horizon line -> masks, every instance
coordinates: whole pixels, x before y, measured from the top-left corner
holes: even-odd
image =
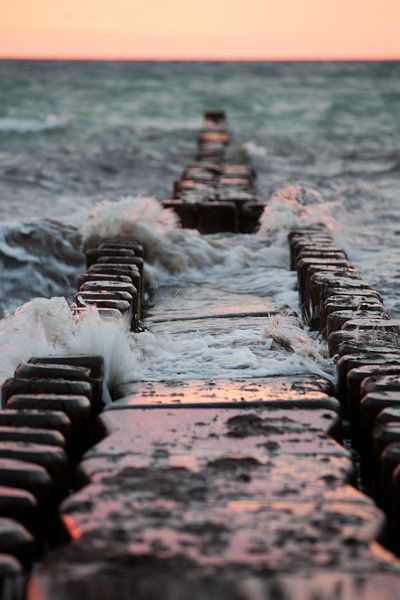
[[[21,60],[32,61],[55,61],[116,62],[381,62],[379,61],[396,62],[400,61],[400,54],[397,56],[368,56],[362,57],[358,56],[340,57],[336,56],[318,57],[307,56],[301,57],[292,57],[288,56],[276,57],[188,57],[145,57],[128,57],[124,56],[118,57],[112,57],[102,56],[98,57],[90,56],[82,56],[80,57],[64,55],[60,56],[32,56],[0,55],[0,61],[8,60],[15,61]]]

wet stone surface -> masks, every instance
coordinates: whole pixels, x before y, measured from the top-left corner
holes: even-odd
[[[227,416],[231,414],[232,418],[228,420],[229,429],[233,437],[246,437],[249,432],[261,432],[270,425],[275,427],[279,425],[279,431],[301,431],[316,430],[331,434],[339,430],[341,424],[340,417],[337,412],[330,409],[320,408],[299,408],[294,411],[285,407],[281,408],[274,406],[256,406],[246,410],[237,409],[233,412],[225,407],[218,408],[218,414]],[[146,408],[136,408],[138,417],[152,422],[165,409],[169,415],[173,415],[192,426],[193,415],[197,415],[196,423],[203,427],[209,411],[205,412],[200,405],[190,410],[181,411],[172,407],[156,406],[157,413],[155,415]],[[131,427],[131,420],[125,418],[127,410],[112,410],[114,403],[108,411],[104,412],[98,420],[97,425],[102,437],[112,434],[115,430],[130,431]],[[213,415],[217,411],[214,406]]]
[[[239,409],[210,409],[206,411],[201,409],[173,410],[156,409],[152,410],[140,409],[136,411],[109,411],[100,418],[105,432],[113,432],[85,454],[81,467],[90,478],[96,471],[95,462],[99,459],[103,470],[102,458],[105,454],[112,464],[117,460],[132,459],[139,466],[155,465],[190,468],[196,470],[221,456],[248,457],[257,464],[266,464],[269,456],[289,455],[307,455],[314,452],[324,456],[349,457],[347,451],[325,433],[336,423],[336,413],[325,410],[303,410],[296,418],[292,411],[260,409],[253,410]]]
[[[326,379],[313,375],[297,375],[288,377],[248,378],[233,380],[194,380],[159,382],[134,382],[120,385],[114,389],[113,396],[117,400],[106,408],[110,410],[117,410],[127,408],[147,407],[198,406],[208,407],[268,404],[271,407],[291,407],[323,408],[338,410],[340,406],[337,400],[328,395],[333,392],[331,383]]]
[[[287,307],[280,306],[267,298],[260,298],[253,295],[227,292],[210,288],[206,286],[190,286],[174,288],[170,286],[159,291],[154,301],[155,307],[149,310],[146,323],[151,324],[165,321],[188,320],[194,320],[219,317],[268,316],[286,311],[288,315],[294,313]]]
[[[247,315],[239,315],[235,313],[234,315],[222,315],[218,318],[211,317],[199,319],[187,319],[172,321],[165,321],[149,324],[149,329],[153,334],[161,336],[168,336],[173,340],[185,336],[189,336],[194,334],[198,336],[212,336],[215,340],[219,338],[223,340],[227,335],[235,333],[239,336],[241,331],[245,332],[247,336],[252,336],[255,341],[251,344],[260,348],[261,328],[265,323],[265,317],[271,315],[259,314],[257,316]],[[244,340],[243,345],[248,344],[248,340]]]
[[[73,580],[81,591],[87,584],[91,590],[98,575],[109,571],[109,565],[122,570],[129,564],[139,572],[135,585],[144,585],[151,571],[165,577],[165,587],[157,590],[160,598],[171,598],[179,571],[182,585],[186,578],[197,580],[218,573],[210,582],[212,586],[223,585],[224,578],[239,574],[255,577],[255,585],[262,585],[262,579],[273,574],[327,568],[347,573],[396,571],[396,561],[380,554],[376,541],[384,529],[384,516],[369,499],[348,484],[354,480],[353,464],[348,452],[325,433],[336,414],[319,410],[270,410],[261,409],[186,409],[123,410],[106,412],[100,418],[106,437],[85,455],[80,467],[81,479],[85,486],[61,505],[61,513],[72,539],[70,546],[51,555],[45,568],[35,581],[35,585],[56,585],[64,578]],[[229,586],[226,597],[236,598]],[[78,584],[76,569],[83,575]]]
[[[59,552],[59,556],[55,559],[58,569],[50,576],[42,573],[31,581],[28,592],[28,600],[39,598],[56,598],[62,600],[81,597],[87,600],[113,600],[117,598],[121,600],[188,600],[205,600],[299,600],[392,600],[398,596],[398,578],[391,573],[373,574],[333,572],[323,568],[315,572],[305,569],[298,573],[281,576],[273,576],[266,570],[256,574],[248,574],[238,568],[233,572],[219,571],[217,577],[208,570],[200,571],[192,567],[188,561],[183,570],[181,561],[171,561],[152,558],[132,559],[122,564],[107,562],[100,551],[92,554],[93,562],[89,571],[86,556],[83,552],[74,554],[66,547]],[[64,566],[60,569],[61,557],[64,557]],[[50,563],[51,569],[55,565]]]

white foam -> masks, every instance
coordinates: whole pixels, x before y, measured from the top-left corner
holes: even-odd
[[[325,363],[327,369],[329,364],[324,346],[320,341],[313,339],[303,327],[299,319],[292,315],[284,314],[280,314],[270,317],[262,329],[262,337],[271,349],[280,347],[301,357],[315,361],[322,365]]]
[[[234,329],[215,328],[210,332],[200,326],[183,335],[173,335],[171,329],[159,327],[157,332],[129,333],[126,323],[101,321],[95,308],[78,321],[73,319],[65,298],[35,299],[1,322],[0,343],[0,376],[11,376],[17,364],[33,356],[76,353],[99,354],[104,355],[107,382],[112,386],[129,380],[246,377],[311,372],[331,377],[331,363],[324,355],[319,343],[310,338],[295,318],[286,317],[258,318],[238,322]],[[136,239],[144,245],[148,263],[145,270],[151,274],[152,285],[182,287],[190,285],[202,285],[235,294],[251,294],[298,310],[295,286],[296,275],[288,269],[287,231],[295,225],[324,220],[329,226],[331,218],[319,194],[302,186],[289,186],[273,195],[262,217],[258,235],[235,235],[223,234],[203,236],[196,231],[181,229],[174,213],[163,208],[155,199],[126,197],[118,201],[104,201],[88,217],[84,230],[86,248],[105,238]]]
[[[253,141],[247,141],[242,144],[241,147],[245,154],[251,161],[256,168],[259,165],[265,165],[266,160],[268,156],[268,151],[266,147],[258,144]]]
[[[63,347],[72,327],[71,311],[65,299],[56,297],[49,300],[42,298],[36,298],[18,308],[14,314],[8,313],[0,323],[0,377],[4,378],[12,376],[16,366],[34,356],[48,356],[56,353],[59,348]]]
[[[64,118],[53,115],[49,115],[44,119],[35,119],[13,118],[0,118],[0,132],[19,133],[21,134],[26,133],[39,133],[48,130],[67,127],[68,121]]]
[[[105,379],[107,384],[113,386],[124,380],[124,374],[131,370],[136,358],[130,349],[129,334],[129,327],[123,319],[108,321],[102,320],[94,306],[78,318],[74,318],[65,298],[55,297],[50,299],[36,298],[18,308],[13,314],[8,314],[0,323],[0,378],[11,377],[18,364],[26,362],[32,356],[48,356],[57,355],[66,356],[74,354],[103,355],[105,363]]]
[[[177,273],[183,271],[193,265],[202,266],[207,261],[217,259],[217,255],[212,253],[212,249],[196,231],[178,229],[179,220],[172,209],[163,209],[160,203],[153,198],[135,197],[128,196],[114,202],[106,200],[98,204],[94,212],[90,213],[84,226],[85,242],[85,248],[96,246],[101,239],[111,238],[120,240],[129,239],[137,240],[144,245],[147,261],[170,273]],[[180,248],[185,245],[185,252]]]
[[[319,223],[323,223],[332,230],[334,222],[331,209],[332,205],[324,202],[320,193],[313,189],[303,185],[297,184],[293,184],[280,189],[275,192],[268,201],[260,219],[259,234],[272,237],[282,243],[291,229],[301,226]]]
[[[261,319],[259,324],[251,326],[242,322],[237,329],[218,335],[202,335],[201,331],[193,330],[190,335],[176,336],[168,334],[153,334],[149,332],[133,335],[132,350],[136,357],[135,365],[125,375],[126,381],[147,380],[217,379],[297,374],[306,372],[313,373],[332,379],[328,360],[315,361],[318,354],[316,342],[314,349],[312,340],[308,346],[297,344],[298,334],[297,328],[293,328],[290,334],[290,325],[286,329],[287,339],[293,340],[294,351],[289,353],[286,348],[277,346],[273,349],[268,342],[269,339],[265,332],[268,328],[267,319]],[[264,331],[259,330],[262,322]]]

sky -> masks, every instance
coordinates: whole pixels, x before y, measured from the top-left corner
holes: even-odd
[[[0,0],[0,58],[181,59],[400,59],[400,0],[142,0],[24,0]]]

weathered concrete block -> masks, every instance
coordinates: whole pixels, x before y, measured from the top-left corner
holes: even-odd
[[[138,292],[135,286],[131,283],[109,280],[111,279],[97,279],[97,275],[96,273],[94,280],[87,281],[83,283],[80,289],[80,292],[96,293],[100,293],[105,292],[113,293],[120,292],[118,293],[129,294],[130,298],[138,297]]]
[[[368,344],[382,344],[393,345],[393,337],[392,333],[379,330],[378,331],[372,330],[366,330],[360,331],[356,329],[343,329],[331,334],[328,339],[328,348],[330,356],[338,354],[340,346],[345,343],[359,343],[367,345]]]
[[[33,494],[26,490],[0,485],[0,516],[10,518],[22,524],[29,532],[35,536],[40,526],[38,514],[38,503]]]
[[[45,394],[60,395],[64,396],[68,395],[77,396],[84,396],[91,402],[93,393],[90,383],[86,381],[74,381],[65,379],[53,379],[47,378],[37,379],[9,378],[4,381],[1,388],[2,399],[3,405],[7,405],[10,397],[14,395],[23,394]],[[35,408],[33,406],[29,408]]]
[[[79,446],[83,442],[86,444],[90,441],[85,439],[89,430],[93,415],[91,402],[87,396],[79,395],[44,394],[34,393],[30,394],[26,393],[21,393],[8,397],[6,407],[7,409],[22,410],[20,409],[51,411],[61,411],[65,413],[71,421],[72,429],[72,436],[75,442],[79,440]]]
[[[101,308],[106,305],[104,301],[114,303],[112,302],[122,303],[120,302],[128,303],[129,307],[128,309],[125,305],[109,305],[113,308],[117,308],[121,313],[121,315],[129,319],[131,329],[136,330],[139,322],[140,306],[140,300],[137,293],[134,297],[126,291],[113,290],[115,291],[98,290],[100,291],[79,291],[73,298],[73,302],[79,307],[95,306]]]
[[[187,179],[203,183],[211,183],[215,185],[217,181],[217,172],[211,171],[204,167],[192,166],[188,165],[184,170],[181,178],[182,180]]]
[[[280,575],[273,574],[267,569],[256,574],[250,574],[238,569],[236,573],[220,570],[217,576],[208,569],[196,570],[187,562],[162,559],[138,560],[133,559],[124,564],[108,564],[99,552],[92,554],[90,558],[82,550],[74,557],[71,551],[63,548],[49,565],[47,570],[43,568],[31,583],[28,593],[28,600],[55,598],[59,600],[68,600],[82,596],[88,600],[110,600],[133,597],[137,600],[185,600],[189,597],[193,600],[250,600],[259,599],[305,600],[319,598],[341,600],[392,600],[397,596],[399,584],[393,561],[392,572],[367,572],[338,570],[334,567],[324,566],[317,570],[305,569],[295,573],[290,572]],[[64,558],[64,569],[60,566]]]
[[[100,258],[105,257],[133,257],[137,256],[133,248],[130,249],[121,247],[113,248],[108,248],[103,246],[102,248],[91,248],[86,251],[86,266],[88,269],[91,265],[96,263]]]
[[[77,281],[77,289],[80,289],[83,284],[87,282],[94,281],[101,281],[108,282],[106,281],[125,283],[132,284],[131,278],[127,276],[121,275],[102,274],[98,273],[96,274],[88,272],[87,273],[80,275]]]
[[[375,423],[376,425],[380,424],[384,424],[388,422],[393,422],[400,421],[400,408],[392,407],[386,407],[380,412],[376,418]]]
[[[203,127],[213,129],[217,127],[222,128],[222,127],[227,128],[227,120],[225,111],[219,110],[209,110],[204,112],[203,119]]]
[[[310,277],[307,289],[304,293],[304,308],[303,312],[305,317],[312,326],[315,322],[315,327],[319,329],[320,308],[321,302],[330,294],[332,290],[341,287],[348,289],[352,289],[354,293],[360,293],[361,290],[368,288],[368,285],[361,280],[357,274],[347,270],[345,274],[341,271],[328,271],[315,273]]]
[[[64,412],[58,411],[30,410],[14,410],[7,408],[7,410],[0,411],[0,427],[36,428],[44,430],[54,430],[59,432],[66,441],[70,440],[71,432],[71,422],[69,418]]]
[[[351,342],[345,342],[341,343],[339,349],[339,353],[338,353],[340,357],[352,354],[358,354],[363,355],[368,357],[375,356],[383,356],[392,354],[399,355],[400,353],[400,349],[397,350],[394,345],[392,347],[383,342],[381,346],[378,341],[375,346],[373,343],[363,343],[359,341],[353,341]]]
[[[400,365],[397,359],[393,359],[391,363],[386,365],[366,365],[354,368],[347,373],[347,397],[350,410],[357,411],[363,393],[362,384],[363,380],[371,376],[400,375]]]
[[[68,471],[69,466],[67,457],[63,449],[58,446],[35,443],[10,441],[0,441],[0,458],[19,460],[40,465],[45,468],[58,486],[63,488],[67,487]]]
[[[19,523],[12,519],[4,518],[0,518],[0,554],[10,554],[16,557],[20,562],[26,566],[30,564],[33,558],[33,536]]]
[[[98,248],[103,249],[119,249],[117,248],[126,249],[130,249],[134,250],[136,256],[144,258],[144,249],[143,244],[136,240],[120,239],[104,239],[99,243]]]
[[[51,504],[54,498],[54,484],[47,470],[40,465],[20,460],[5,458],[0,458],[0,485],[20,489],[26,490],[32,494],[40,503]]]
[[[196,321],[206,319],[260,317],[268,318],[274,315],[283,314],[294,317],[298,315],[288,307],[280,305],[265,299],[245,294],[238,294],[213,290],[205,286],[199,287],[187,286],[178,292],[180,301],[178,305],[170,287],[157,293],[155,306],[147,311],[147,323],[156,323],[178,321]]]
[[[400,391],[400,375],[382,375],[377,374],[369,377],[363,380],[361,384],[361,394],[363,395],[367,393],[374,392],[396,391]]]
[[[130,407],[156,408],[187,407],[220,408],[244,406],[268,406],[272,408],[325,408],[329,410],[340,411],[340,404],[336,399],[329,396],[330,382],[316,376],[295,376],[291,377],[276,377],[249,379],[210,381],[203,381],[135,382],[121,385],[114,390],[114,398],[123,398],[106,407],[110,410],[117,410]]]
[[[379,414],[383,409],[391,407],[396,408],[400,408],[400,391],[382,391],[378,392],[376,391],[365,394],[360,402],[360,420],[364,431],[370,434],[372,429]]]
[[[294,267],[297,267],[300,260],[313,258],[319,260],[323,259],[330,260],[348,260],[348,257],[345,251],[338,247],[332,242],[320,244],[316,243],[312,243],[305,245],[300,245],[297,252],[295,254],[295,262]]]
[[[325,300],[321,302],[320,309],[320,318],[321,328],[325,328],[327,324],[327,319],[330,313],[343,310],[353,310],[353,311],[365,309],[381,311],[384,311],[383,303],[375,297],[374,293],[359,295],[329,295]]]
[[[104,379],[104,358],[99,355],[91,355],[79,354],[77,355],[56,356],[40,357],[31,357],[28,362],[32,364],[43,364],[56,365],[58,364],[75,366],[89,369],[91,381],[96,380]]]
[[[374,305],[354,311],[352,310],[340,310],[331,312],[328,316],[327,321],[326,339],[334,332],[344,328],[345,324],[355,318],[360,319],[384,319],[389,320],[390,318],[388,314],[381,305]]]
[[[198,141],[200,145],[204,143],[213,142],[218,142],[228,144],[230,140],[230,134],[226,131],[202,131],[198,137]]]
[[[84,367],[58,363],[60,364],[54,363],[53,364],[42,362],[29,362],[27,363],[18,365],[14,373],[14,377],[25,379],[60,379],[74,381],[90,381],[90,369]]]
[[[0,425],[0,442],[15,441],[57,446],[65,450],[66,448],[66,442],[64,436],[58,431],[47,429],[42,429],[30,427],[26,427],[4,426]]]
[[[255,233],[258,229],[260,217],[262,215],[266,205],[261,202],[247,202],[241,206],[239,213],[239,231],[242,233]]]
[[[212,580],[221,581],[221,572],[255,574],[267,568],[269,573],[328,565],[335,568],[378,568],[369,545],[383,530],[383,516],[368,499],[342,483],[353,477],[353,466],[347,452],[319,430],[322,415],[310,417],[310,411],[303,411],[300,421],[290,420],[290,411],[277,411],[274,416],[267,410],[158,410],[159,417],[151,410],[111,412],[100,417],[105,430],[112,433],[86,454],[81,469],[89,485],[63,503],[61,514],[74,540],[69,557],[55,555],[46,577],[54,581],[62,571],[69,580],[74,570],[71,566],[77,556],[85,556],[86,564],[92,564],[97,551],[107,548],[107,560],[115,565],[125,563],[131,557],[140,560],[144,556],[179,564],[181,579],[190,564],[191,572],[199,574],[205,568],[218,576]]]
[[[172,193],[173,197],[183,199],[188,191],[189,192],[200,201],[212,201],[217,200],[217,190],[215,185],[209,182],[207,183],[196,181],[192,179],[182,179],[174,182]]]
[[[91,266],[88,271],[89,274],[104,274],[129,276],[133,286],[139,294],[141,299],[143,299],[144,289],[144,280],[137,266],[132,264],[127,264],[118,262],[112,263],[102,263],[98,262]],[[83,285],[81,289],[85,289]]]
[[[296,266],[298,277],[299,288],[301,296],[304,297],[304,295],[307,283],[308,274],[311,268],[314,268],[314,273],[329,271],[337,272],[339,269],[343,269],[343,273],[347,272],[348,270],[352,268],[348,260],[334,257],[329,259],[327,257],[319,258],[311,257],[309,258],[305,258],[297,259]]]
[[[27,361],[31,364],[57,365],[61,363],[63,365],[70,365],[76,367],[87,369],[90,371],[90,383],[92,387],[92,406],[95,414],[101,411],[104,405],[103,398],[104,363],[104,356],[88,355],[69,355],[67,356],[33,357]]]
[[[373,332],[377,334],[384,333],[391,333],[396,335],[400,335],[400,319],[381,320],[377,319],[354,319],[347,322],[343,328],[343,329],[347,330],[351,330],[356,329],[360,331],[369,331]]]
[[[384,366],[388,364],[400,364],[400,356],[398,353],[386,354],[381,355],[376,353],[367,356],[365,353],[356,353],[358,354],[342,355],[337,362],[337,390],[338,396],[343,402],[347,402],[347,374],[353,369],[365,366]]]
[[[246,164],[238,163],[224,163],[221,167],[220,172],[225,177],[245,177],[251,180],[256,179],[256,173],[252,167]]]
[[[99,311],[106,310],[116,311],[120,313],[121,317],[123,317],[130,324],[133,318],[132,303],[122,300],[102,299],[86,298],[85,300],[81,300],[78,293],[78,303],[75,304],[79,308],[86,308],[90,306],[95,306]]]

